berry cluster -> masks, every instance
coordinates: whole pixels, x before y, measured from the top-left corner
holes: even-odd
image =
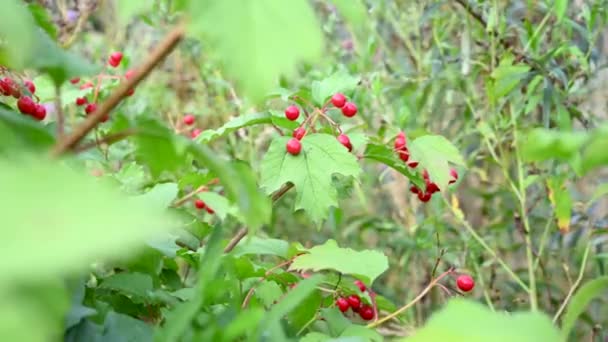
[[[336,304],[339,309],[342,313],[346,313],[349,308],[354,312],[359,314],[360,317],[364,320],[370,320],[374,318],[374,310],[371,306],[367,304],[363,304],[360,297],[356,294],[352,294],[347,297],[338,297],[336,300]],[[359,288],[361,292],[366,292],[366,287],[364,283],[356,279],[355,284]]]
[[[81,90],[92,88],[94,89],[91,103],[87,97],[88,96],[79,97],[75,100],[75,104],[80,107],[84,106],[85,115],[89,115],[93,113],[97,110],[100,91],[103,85],[102,81],[106,79],[117,80],[127,80],[131,78],[135,75],[135,70],[129,70],[122,76],[108,75],[103,73],[96,76],[90,80],[80,84],[81,78],[77,77],[70,80],[71,84],[78,85]],[[108,58],[107,64],[116,69],[120,64],[123,58],[123,54],[120,52],[113,52]],[[134,89],[130,89],[127,93],[127,96],[132,96],[134,93]],[[102,118],[101,122],[106,122],[110,117],[107,115]]]
[[[21,84],[9,77],[0,78],[0,94],[4,96],[11,96],[17,99],[17,108],[22,114],[29,115],[40,122],[45,119],[47,112],[46,108],[31,97],[37,98],[35,96],[36,88],[34,83],[30,80],[26,80]]]
[[[349,137],[345,134],[343,134],[338,124],[333,121],[325,114],[327,110],[327,102],[321,109],[310,115],[305,111],[307,117],[298,128],[296,128],[292,134],[293,138],[288,141],[286,145],[286,149],[288,153],[295,156],[299,155],[302,149],[302,140],[307,133],[307,130],[314,130],[314,124],[315,120],[310,118],[319,116],[323,118],[338,130],[337,140],[351,152],[353,148]],[[356,105],[352,102],[348,102],[346,96],[340,93],[335,93],[330,100],[334,107],[341,109],[342,114],[347,118],[351,118],[356,115],[358,110]],[[298,119],[300,115],[300,109],[295,105],[290,105],[285,110],[285,117],[289,120],[294,121]]]

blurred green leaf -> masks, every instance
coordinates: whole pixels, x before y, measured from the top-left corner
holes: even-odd
[[[116,12],[123,26],[129,23],[133,18],[137,16],[149,12],[152,8],[155,2],[147,1],[136,1],[122,0],[116,2]]]
[[[283,296],[283,292],[280,286],[276,282],[272,281],[264,281],[258,286],[257,286],[254,293],[257,298],[259,298],[263,305],[268,308],[272,306],[276,302]]]
[[[523,158],[528,161],[540,161],[555,158],[561,160],[569,160],[573,155],[578,153],[588,137],[584,133],[574,132],[563,132],[539,128],[531,131],[520,141],[520,148]]]
[[[568,7],[568,0],[555,0],[553,7],[556,16],[558,20],[558,22],[561,22],[566,14]]]
[[[429,173],[430,179],[438,185],[440,189],[446,189],[451,176],[449,173],[449,163],[453,163],[459,165],[466,165],[459,150],[449,141],[445,137],[438,135],[426,135],[415,139],[408,145],[410,152],[410,160],[419,161],[418,170],[426,169]]]
[[[45,150],[54,144],[55,140],[54,134],[49,127],[43,125],[39,122],[18,112],[10,110],[0,107],[0,152],[5,152],[10,151],[11,153],[16,150],[25,148],[34,149]]]
[[[353,91],[360,81],[360,77],[351,76],[345,70],[341,70],[320,81],[314,81],[312,84],[312,95],[314,100],[318,106],[322,106],[332,96],[337,93],[343,93]]]
[[[204,192],[198,194],[197,197],[204,201],[207,207],[211,208],[220,219],[224,220],[228,214],[233,213],[234,215],[234,209],[233,211],[231,205],[226,198],[216,193],[212,192]]]
[[[342,332],[341,337],[351,337],[366,341],[375,342],[380,342],[384,341],[384,337],[374,330],[368,328],[364,326],[356,325],[353,324],[349,326]]]
[[[290,266],[289,270],[310,270],[314,271],[327,270],[332,270],[345,274],[357,276],[362,278],[366,284],[372,284],[375,279],[388,269],[388,259],[382,252],[370,250],[358,251],[348,248],[340,248],[335,241],[331,239],[326,241],[323,245],[316,246],[307,250],[307,253],[296,257]]]
[[[527,74],[530,69],[529,65],[521,64],[517,64],[513,65],[511,58],[504,58],[500,63],[498,67],[492,72],[491,77],[493,81],[490,91],[491,97],[495,100],[503,97],[511,92]]]
[[[231,133],[241,128],[261,124],[268,124],[272,123],[272,117],[270,113],[264,112],[262,113],[253,113],[241,115],[232,119],[219,128],[214,130],[210,129],[205,130],[194,140],[198,143],[207,143],[220,137]]]
[[[572,205],[572,200],[569,191],[565,186],[563,177],[553,177],[547,180],[547,184],[549,191],[548,197],[553,207],[558,226],[558,227],[563,234],[568,233],[570,229],[570,225]]]
[[[308,0],[292,0],[288,2],[281,0],[260,0],[253,2],[246,0],[202,0],[200,1],[191,1],[189,13],[191,18],[189,26],[190,33],[213,45],[218,57],[225,65],[225,69],[229,76],[233,77],[248,95],[255,100],[259,100],[275,87],[280,75],[290,76],[295,70],[297,63],[303,61],[313,61],[321,56],[323,36],[314,12]],[[297,20],[294,20],[294,13],[297,13]]]
[[[42,28],[54,41],[57,37],[57,29],[55,25],[49,16],[47,9],[42,6],[38,4],[28,4],[28,8],[38,27]]]
[[[149,325],[142,321],[126,315],[110,311],[105,318],[103,330],[103,335],[96,341],[101,342],[123,342],[146,341],[152,341],[153,335],[153,329],[151,325]]]
[[[20,70],[26,67],[35,48],[36,43],[35,26],[34,20],[22,1],[14,0],[4,0],[2,3],[2,11],[0,15],[0,38],[4,41],[0,49],[0,64],[14,69]]]
[[[608,277],[604,276],[587,282],[572,297],[562,320],[562,329],[565,339],[567,339],[576,323],[576,322],[580,315],[584,313],[587,307],[594,298],[605,296],[608,290]]]
[[[265,239],[254,236],[244,239],[233,249],[232,254],[238,257],[239,256],[251,254],[258,255],[274,255],[285,259],[288,257],[289,245],[287,241],[276,239]]]
[[[128,273],[120,273],[114,274],[104,279],[101,284],[100,288],[108,289],[120,292],[124,294],[128,297],[134,299],[138,302],[142,299],[149,297],[149,295],[154,289],[152,276],[136,272],[130,272]]]

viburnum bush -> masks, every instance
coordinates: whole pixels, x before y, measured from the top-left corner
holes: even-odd
[[[8,341],[507,341],[603,341],[606,337],[606,264],[608,132],[601,84],[607,59],[601,36],[607,33],[608,9],[602,1],[391,1],[227,0],[47,2],[5,0],[0,17],[0,186],[2,197],[0,339]]]

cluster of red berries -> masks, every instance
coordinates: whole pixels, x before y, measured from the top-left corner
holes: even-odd
[[[193,126],[196,120],[195,116],[191,114],[187,114],[183,116],[182,122],[187,126]],[[191,129],[190,136],[193,140],[194,139],[199,136],[202,132],[202,130],[198,128]]]
[[[95,84],[90,81],[85,82],[78,87],[82,90],[90,88],[95,88],[93,101],[91,103],[86,96],[77,98],[75,102],[77,106],[85,106],[85,114],[89,115],[93,113],[97,110],[97,98],[101,85],[101,80],[104,78],[119,79],[122,77],[102,74],[95,77],[97,83]],[[108,65],[114,68],[118,67],[122,61],[123,55],[121,52],[113,52],[108,58]],[[124,79],[131,79],[135,74],[135,70],[128,70],[124,75]],[[77,77],[70,80],[71,84],[77,85],[80,83],[81,79]],[[132,96],[134,93],[134,89],[130,89],[127,93],[127,96]],[[101,122],[106,122],[109,118],[108,114],[102,118]]]
[[[369,320],[373,319],[375,314],[373,309],[370,305],[362,303],[361,299],[358,295],[354,294],[347,297],[338,297],[336,300],[336,304],[339,309],[344,314],[350,308],[354,312],[358,313],[360,317],[364,320]],[[356,279],[355,283],[363,293],[366,291],[366,286],[360,281]]]
[[[348,102],[346,97],[341,93],[336,93],[331,98],[331,103],[337,108],[341,109],[342,114],[346,117],[351,118],[357,114],[358,110],[357,106],[353,102]],[[305,120],[300,127],[296,128],[293,133],[293,138],[288,141],[286,145],[286,149],[289,154],[296,156],[301,152],[302,146],[301,141],[305,136],[307,132],[305,126],[308,120]],[[298,119],[300,114],[300,110],[296,105],[291,105],[285,109],[285,117],[289,120],[294,121]],[[336,139],[351,152],[352,150],[352,145],[348,136],[340,132]],[[323,116],[327,108],[326,107],[325,105],[321,111]]]
[[[468,275],[460,275],[459,277],[458,275],[456,282],[459,289],[464,292],[468,292],[472,290],[474,288],[475,284],[475,283],[472,277]]]
[[[17,107],[21,113],[32,116],[35,120],[42,121],[46,116],[47,112],[44,106],[34,101],[32,97],[35,94],[36,88],[33,82],[29,80],[24,80],[22,86],[9,77],[0,78],[0,94],[4,96],[11,96],[17,99]],[[29,94],[24,94],[23,90],[27,90]]]
[[[200,199],[195,199],[194,201],[194,205],[196,209],[201,210],[206,210],[208,214],[213,214],[215,213],[213,209],[208,206],[205,202]]]

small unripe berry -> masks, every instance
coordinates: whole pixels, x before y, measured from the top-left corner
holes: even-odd
[[[45,119],[47,113],[46,108],[42,105],[38,104],[33,115],[33,117],[39,121],[41,121]]]
[[[302,146],[300,141],[295,138],[293,138],[288,141],[286,145],[286,149],[288,153],[295,156],[299,154],[301,151]]]
[[[353,310],[353,311],[357,311],[360,308],[361,304],[361,300],[359,296],[355,295],[349,295],[351,296],[347,297],[347,300],[350,306]]]
[[[358,312],[361,318],[365,320],[370,320],[374,318],[374,311],[372,307],[368,305],[363,305],[359,310],[359,312]]]
[[[460,275],[457,279],[457,284],[458,288],[462,291],[467,292],[471,291],[474,287],[475,283],[472,277],[468,275]]]
[[[29,90],[31,94],[34,94],[36,90],[36,88],[33,82],[29,80],[25,80],[24,82],[24,86]]]
[[[299,116],[300,112],[297,106],[293,105],[290,106],[285,109],[285,114],[286,118],[292,121],[296,120]]]
[[[196,208],[200,210],[205,208],[206,206],[205,202],[199,199],[195,199],[194,204]]]
[[[130,79],[131,78],[135,75],[136,71],[135,69],[128,69],[130,70],[126,71],[125,75],[124,75],[126,79]]]
[[[191,134],[190,134],[192,139],[194,139],[198,137],[202,132],[202,130],[197,128],[197,129],[192,130]]]
[[[340,143],[347,148],[350,153],[352,150],[352,145],[348,136],[344,134],[340,134],[337,138]]]
[[[86,114],[91,114],[97,110],[97,104],[95,103],[90,103],[86,105],[85,110]]]
[[[120,63],[123,57],[123,54],[120,52],[115,52],[111,54],[108,59],[108,64],[112,66],[113,67],[117,67]]]
[[[28,96],[22,96],[17,102],[17,106],[21,113],[30,115],[34,115],[36,112],[37,104]]]
[[[355,116],[357,112],[357,108],[355,104],[350,102],[346,102],[342,108],[342,111],[343,115],[347,117],[351,117]]]
[[[449,184],[451,184],[455,183],[458,179],[458,174],[456,169],[452,168],[450,170],[450,174],[451,178],[449,182]]]
[[[188,114],[183,117],[183,123],[186,125],[192,125],[195,121],[195,117],[193,116],[194,115]]]
[[[350,305],[348,301],[345,298],[341,297],[336,300],[336,304],[341,312],[345,312],[349,309]]]
[[[300,140],[304,137],[306,133],[306,129],[302,127],[299,127],[295,129],[293,133],[293,137],[299,140]]]
[[[366,286],[363,282],[359,280],[355,280],[354,283],[360,290],[361,292],[365,292],[366,290]]]
[[[331,101],[334,106],[338,108],[343,108],[346,102],[346,97],[341,93],[337,93],[332,96]]]
[[[77,98],[75,102],[77,106],[82,106],[88,103],[88,101],[86,97],[81,97]]]

